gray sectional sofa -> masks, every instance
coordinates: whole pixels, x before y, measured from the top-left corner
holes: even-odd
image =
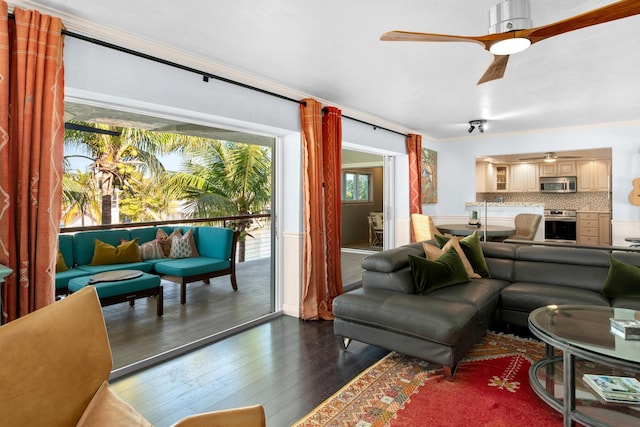
[[[626,294],[610,298],[602,294],[603,287],[609,276],[610,257],[640,267],[640,253],[614,252],[593,249],[519,245],[508,243],[482,242],[481,246],[490,274],[490,278],[482,278],[437,289],[417,296],[409,261],[409,255],[425,257],[422,243],[414,243],[368,256],[362,260],[363,274],[362,287],[339,296],[334,301],[333,310],[335,317],[334,332],[344,350],[351,339],[379,346],[443,365],[446,377],[452,378],[458,363],[469,349],[492,327],[499,322],[526,327],[529,313],[536,308],[550,304],[583,304],[620,307],[640,310],[640,283],[625,283]],[[637,289],[634,295],[629,295],[629,289]]]

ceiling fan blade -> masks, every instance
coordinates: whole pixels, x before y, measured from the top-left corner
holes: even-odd
[[[544,159],[544,157],[529,157],[527,158],[518,158],[519,161],[538,160]]]
[[[494,59],[480,79],[476,84],[479,85],[484,83],[490,81],[503,78],[505,72],[509,57],[509,55],[494,55]]]
[[[516,31],[516,36],[528,38],[532,44],[551,37],[583,28],[608,22],[640,14],[640,1],[636,0],[622,0],[585,13],[550,24],[534,28]]]
[[[429,33],[402,31],[395,30],[384,33],[379,39],[383,41],[402,41],[425,42],[469,42],[477,44],[488,50],[491,45],[497,41],[511,37],[513,35],[504,33],[498,34],[492,34],[480,36],[461,36]]]

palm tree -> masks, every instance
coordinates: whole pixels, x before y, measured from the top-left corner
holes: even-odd
[[[72,222],[75,218],[80,218],[82,226],[85,226],[85,218],[90,218],[95,223],[100,214],[100,206],[97,202],[97,192],[94,180],[91,172],[83,172],[71,173],[65,172],[63,178],[62,222],[65,226]]]
[[[145,177],[138,173],[138,176],[132,184],[130,188],[125,188],[123,192],[119,195],[119,205],[121,217],[126,221],[131,222],[160,221],[170,218],[178,213],[179,203],[171,197],[168,191],[166,191],[169,177],[165,174],[158,179],[153,180]]]
[[[153,179],[160,177],[166,171],[157,156],[168,153],[171,148],[183,136],[166,133],[159,133],[131,128],[110,127],[105,125],[93,125],[85,123],[76,123],[80,125],[115,131],[119,136],[75,130],[65,130],[65,145],[86,151],[86,154],[78,154],[67,157],[82,157],[92,162],[89,167],[101,191],[102,219],[101,224],[111,224],[111,206],[115,188],[120,189],[130,187],[137,171]]]
[[[216,216],[247,215],[268,209],[271,201],[271,149],[268,147],[215,140],[201,139],[184,146],[184,152],[190,160],[185,164],[187,172],[174,173],[171,179],[176,199],[183,199],[187,201],[186,208],[188,212],[197,217]],[[236,221],[233,225],[240,234],[238,249],[239,262],[244,261],[245,251],[245,241],[252,220],[243,219]]]

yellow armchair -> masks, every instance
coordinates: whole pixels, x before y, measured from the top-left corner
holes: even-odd
[[[109,387],[107,382],[112,366],[112,357],[102,311],[95,289],[90,285],[79,292],[0,327],[0,413],[4,414],[3,425],[12,427],[33,426],[147,426],[151,425],[127,403],[116,395]],[[259,406],[207,413],[188,417],[175,424],[181,427],[215,426],[219,425],[232,426],[239,425],[265,427],[264,409]]]

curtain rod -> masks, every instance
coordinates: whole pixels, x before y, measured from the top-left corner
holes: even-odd
[[[203,81],[207,82],[210,78],[275,97],[281,99],[300,104],[305,104],[305,102],[287,96],[263,89],[204,71],[191,67],[144,53],[108,42],[67,30],[63,28],[61,34],[75,38],[131,55],[186,71],[203,76]],[[342,117],[367,125],[372,126],[375,130],[379,129],[405,136],[406,134],[370,123],[350,116],[343,115]],[[8,14],[9,19],[16,19],[13,13]]]

